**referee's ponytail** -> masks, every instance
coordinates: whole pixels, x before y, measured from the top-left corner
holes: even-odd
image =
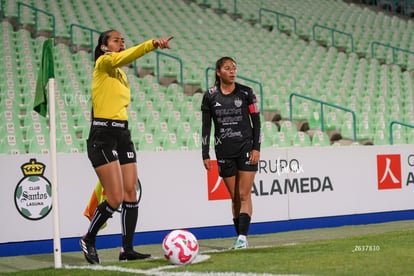
[[[111,32],[116,31],[111,29],[112,30],[108,30],[100,34],[100,35],[98,39],[98,43],[96,47],[95,46],[94,56],[94,60],[96,63],[96,60],[102,55],[106,53],[101,49],[102,45],[103,45],[107,46],[109,37]]]

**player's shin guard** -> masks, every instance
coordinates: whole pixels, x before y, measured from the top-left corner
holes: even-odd
[[[97,234],[99,230],[104,224],[112,215],[115,211],[117,209],[114,209],[110,206],[109,205],[105,199],[99,206],[98,206],[91,220],[88,232],[85,236],[85,239],[89,241],[94,242]]]
[[[122,245],[124,250],[127,251],[133,250],[133,243],[134,235],[137,223],[138,215],[138,202],[123,202],[122,207],[121,215],[122,233]]]
[[[241,213],[239,217],[239,235],[242,235],[247,236],[247,234],[249,230],[251,218],[247,213]]]

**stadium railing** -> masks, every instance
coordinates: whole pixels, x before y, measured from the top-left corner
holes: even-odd
[[[318,24],[314,24],[312,30],[313,40],[317,41],[316,40],[316,29],[321,28],[329,31],[331,35],[331,44],[333,47],[337,47],[337,45],[335,42],[335,34],[337,34],[345,36],[349,38],[351,46],[350,49],[351,52],[354,52],[354,40],[352,34],[338,30],[339,29],[332,28]]]
[[[405,127],[414,129],[414,125],[405,123],[404,122],[396,121],[391,121],[391,122],[389,126],[389,140],[391,145],[395,144],[394,143],[394,139],[393,126],[396,125],[400,125]]]
[[[414,57],[414,52],[406,49],[403,49],[387,44],[376,41],[373,41],[371,44],[371,58],[375,58],[380,59],[383,57],[377,57],[376,54],[376,48],[381,47],[387,48],[390,50],[391,50],[392,55],[392,59],[391,63],[394,64],[398,64],[397,61],[397,57],[396,59],[397,52],[404,53],[408,55],[413,55]],[[413,69],[414,71],[414,68],[406,68],[409,70]]]
[[[54,39],[56,31],[55,16],[52,14],[46,11],[37,8],[37,7],[20,2],[18,2],[18,7],[17,5],[18,12],[18,16],[17,18],[18,22],[17,26],[19,30],[20,29],[23,23],[23,15],[22,13],[24,8],[26,8],[30,10],[34,13],[34,37],[37,37],[39,33],[40,25],[40,21],[39,14],[42,14],[50,18],[52,22],[51,25],[51,35]],[[44,29],[47,26],[43,26]],[[31,23],[33,22],[29,22],[27,23]]]
[[[282,13],[272,10],[264,8],[260,8],[259,11],[259,24],[262,25],[263,25],[263,20],[262,20],[264,12],[265,13],[270,13],[275,15],[276,17],[276,26],[279,31],[286,31],[286,29],[281,27],[280,18],[286,18],[292,21],[293,21],[293,33],[296,34],[297,28],[297,21],[295,17]]]
[[[352,114],[353,139],[355,143],[357,139],[356,122],[356,116],[354,111],[344,107],[330,103],[317,99],[303,95],[296,93],[291,93],[289,97],[290,115],[289,119],[293,122],[293,98],[296,97],[303,98],[303,99],[318,103],[320,104],[321,128],[322,132],[325,129],[324,124],[324,105],[329,106],[349,113]]]
[[[160,71],[160,56],[163,56],[169,59],[171,59],[176,60],[179,64],[179,83],[182,87],[184,85],[183,80],[183,62],[181,58],[174,55],[168,54],[157,50],[155,51],[156,55],[156,65],[157,79],[160,84],[160,76],[161,78]]]

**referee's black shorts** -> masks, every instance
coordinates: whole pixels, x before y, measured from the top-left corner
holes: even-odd
[[[129,130],[127,121],[117,121],[96,118],[92,120],[90,132],[87,141],[87,153],[93,167],[96,168],[102,165],[118,160],[121,165],[129,163],[136,163],[136,154],[134,145],[131,139],[131,135]]]

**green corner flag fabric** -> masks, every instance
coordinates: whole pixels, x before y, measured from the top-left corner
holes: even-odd
[[[53,48],[53,43],[52,39],[47,39],[43,44],[41,65],[39,71],[36,86],[35,96],[34,103],[34,110],[44,117],[46,117],[48,109],[47,95],[48,95],[46,87],[49,79],[54,77],[54,71]]]

